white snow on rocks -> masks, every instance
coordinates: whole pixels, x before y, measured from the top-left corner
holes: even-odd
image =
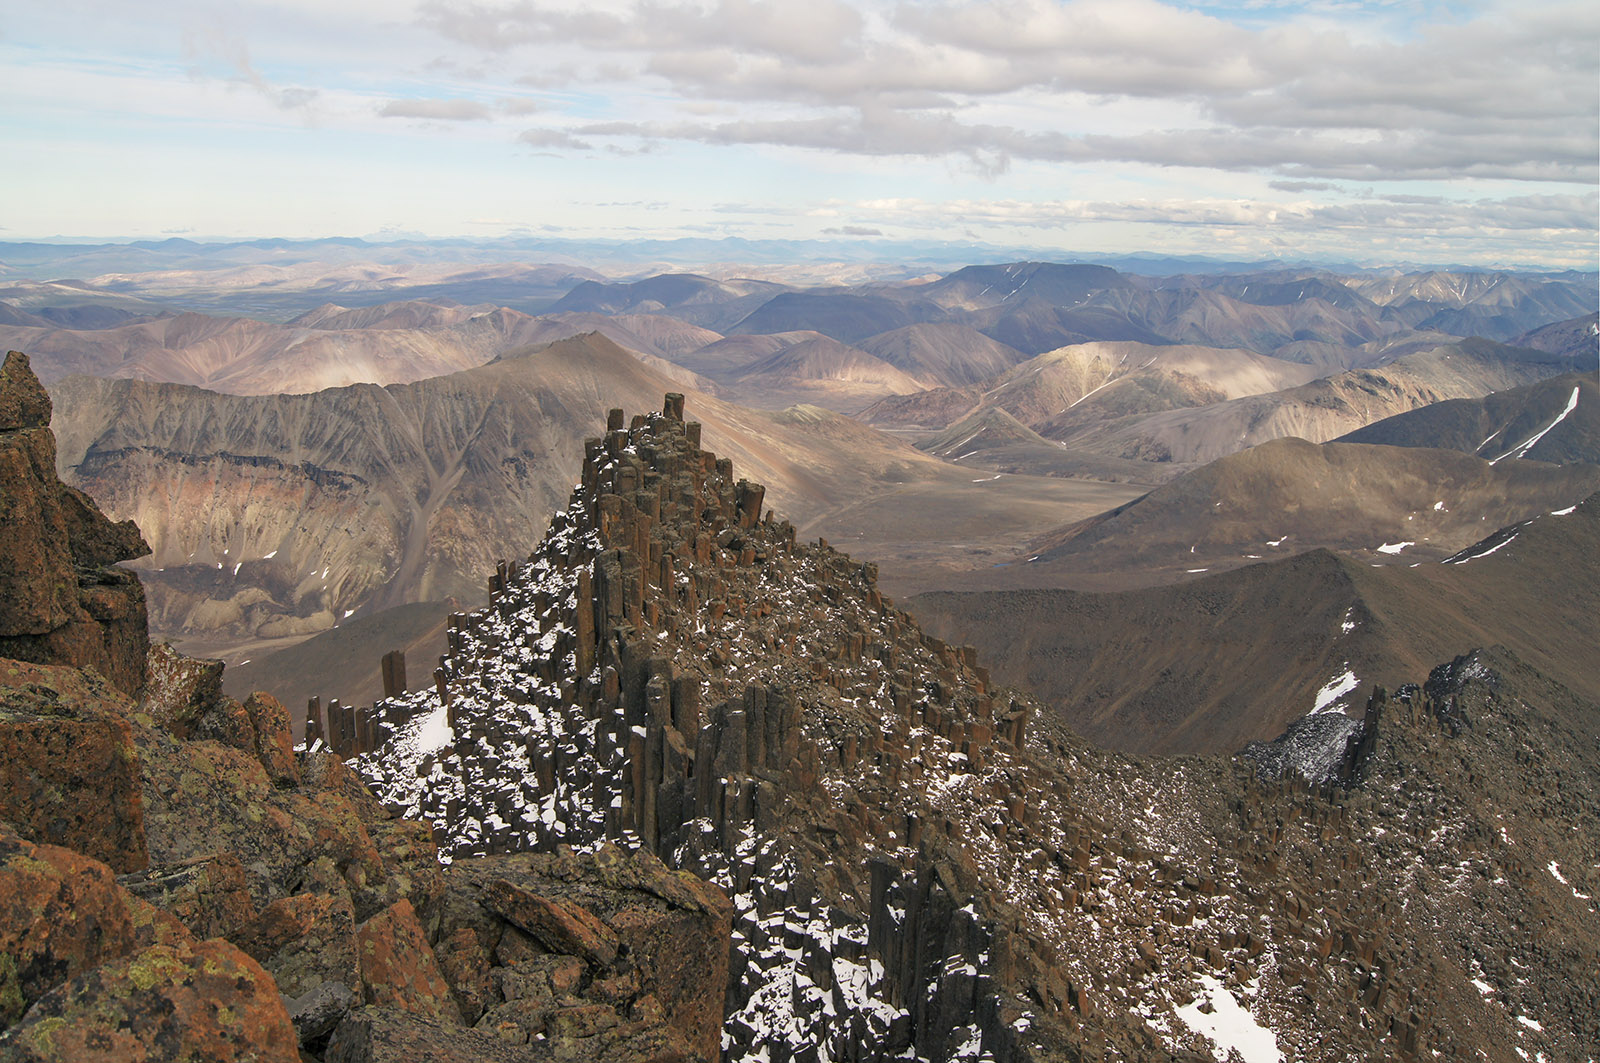
[[[1202,994],[1189,1005],[1176,1009],[1177,1017],[1193,1031],[1214,1042],[1213,1055],[1220,1063],[1225,1063],[1234,1052],[1247,1063],[1282,1063],[1284,1056],[1277,1046],[1277,1039],[1273,1031],[1261,1025],[1219,980],[1203,973],[1200,977]]]
[[[1316,694],[1312,714],[1334,711],[1339,711],[1338,702],[1345,696],[1359,687],[1360,681],[1346,663],[1346,670],[1328,681]]]

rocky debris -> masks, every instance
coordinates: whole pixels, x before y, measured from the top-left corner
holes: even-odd
[[[456,876],[611,842],[720,884],[735,904],[721,1049],[726,1060],[1223,1058],[1232,1050],[1301,1059],[1461,1057],[1514,1042],[1557,1059],[1591,1040],[1592,902],[1593,834],[1543,831],[1539,858],[1572,873],[1570,898],[1490,824],[1529,802],[1506,791],[1480,803],[1481,779],[1556,749],[1536,792],[1561,797],[1550,822],[1580,822],[1577,800],[1597,798],[1595,711],[1549,683],[1513,700],[1503,676],[1528,673],[1514,658],[1500,661],[1494,705],[1479,707],[1487,679],[1463,693],[1375,695],[1365,720],[1308,724],[1267,759],[1314,776],[1256,770],[1261,758],[1136,761],[1092,749],[1021,699],[995,691],[970,651],[928,637],[878,592],[873,571],[763,513],[763,492],[702,448],[672,395],[662,413],[628,419],[614,410],[604,437],[588,441],[582,482],[531,557],[494,573],[489,609],[455,617],[433,688],[387,699],[366,711],[379,748],[352,761],[388,805],[433,821]],[[611,940],[538,887],[483,886],[470,905],[453,886],[444,901],[435,953],[468,1018],[481,1026],[541,1013],[549,979],[582,977],[607,955]],[[1506,713],[1549,734],[1513,744],[1515,731],[1470,722]],[[578,955],[565,967],[525,966],[553,940]],[[1486,996],[1472,979],[1492,964],[1499,988]],[[1540,1029],[1508,1019],[1500,1001],[1511,999]],[[617,920],[584,906],[622,940]]]
[[[394,1008],[452,1024],[461,1023],[461,1015],[435,959],[430,945],[409,901],[402,899],[365,922],[356,931],[357,956],[368,1003]]]
[[[1255,764],[1263,779],[1276,780],[1292,775],[1314,785],[1348,781],[1353,767],[1350,751],[1364,736],[1363,722],[1336,711],[1309,714],[1294,721],[1282,736],[1270,742],[1252,742],[1239,752],[1241,757]]]
[[[7,531],[0,539],[0,655],[39,663],[94,668],[127,694],[136,694],[144,685],[148,641],[144,595],[137,577],[109,565],[150,553],[133,522],[111,523],[83,493],[59,483],[55,468],[55,439],[49,428],[51,405],[23,353],[10,351],[0,369],[0,519]]]

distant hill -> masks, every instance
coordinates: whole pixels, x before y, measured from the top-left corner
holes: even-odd
[[[862,350],[821,335],[784,346],[757,361],[717,377],[729,396],[754,407],[780,408],[798,403],[810,403],[844,412],[855,412],[888,394],[906,394],[921,391],[922,385],[910,375]]]
[[[413,300],[353,308],[325,303],[285,325],[242,317],[215,317],[194,313],[136,319],[125,325],[93,329],[0,325],[0,344],[31,352],[41,378],[48,384],[74,373],[188,384],[238,395],[304,393],[356,383],[407,383],[484,364],[516,349],[598,330],[641,357],[662,359],[655,367],[687,387],[705,383],[665,362],[666,354],[716,341],[720,335],[668,317],[651,317],[630,329],[630,319],[576,314],[533,316],[495,306],[460,307]]]
[[[666,313],[697,325],[724,332],[762,304],[789,289],[785,285],[753,280],[720,281],[693,274],[662,274],[635,282],[615,283],[588,281],[578,284],[549,309],[554,313],[580,312],[612,315]]]
[[[999,681],[1030,689],[1091,741],[1134,753],[1233,752],[1249,740],[1274,738],[1294,719],[1317,708],[1357,710],[1374,682],[1394,687],[1418,673],[1416,663],[1501,643],[1588,699],[1600,698],[1600,673],[1593,668],[1593,650],[1600,634],[1600,498],[1595,496],[1563,515],[1540,514],[1513,532],[1507,546],[1460,564],[1379,567],[1325,548],[1176,585],[1110,594],[1042,589],[918,595],[904,603],[928,629],[944,638],[974,644]]]
[[[1367,561],[1405,563],[1442,558],[1478,540],[1489,530],[1575,503],[1600,488],[1600,466],[1582,464],[1560,467],[1531,462],[1494,464],[1456,451],[1334,443],[1317,445],[1289,436],[1231,455],[1175,479],[1117,511],[1066,528],[1037,542],[1027,577],[1038,580],[1053,566],[1063,572],[1162,572],[1172,577],[1318,547],[1358,553]]]
[[[726,331],[730,333],[777,333],[801,330],[812,330],[843,343],[852,344],[876,335],[922,322],[935,321],[946,316],[941,308],[930,302],[901,300],[874,294],[790,291],[774,296]]]
[[[1574,360],[1542,352],[1471,339],[1405,356],[1381,367],[1348,371],[1280,391],[1232,399],[1205,406],[1170,410],[1119,423],[1104,423],[1052,434],[1066,445],[1118,456],[1182,463],[1206,462],[1277,437],[1295,436],[1317,442],[1335,438],[1375,421],[1449,398],[1477,397],[1574,370]]]
[[[384,387],[360,385],[304,395],[230,396],[179,385],[73,377],[54,384],[58,457],[63,473],[114,514],[139,521],[155,553],[141,565],[156,631],[235,644],[306,636],[397,604],[452,596],[476,603],[495,564],[535,538],[571,488],[580,466],[572,441],[599,433],[609,407],[654,408],[664,392],[684,389],[605,337],[591,333],[451,375]],[[704,425],[705,440],[769,486],[768,504],[804,528],[835,534],[830,520],[847,513],[854,534],[917,544],[900,557],[937,566],[977,548],[1003,556],[1068,513],[1080,518],[1128,499],[1131,491],[1106,485],[1043,483],[1024,501],[852,420],[812,405],[766,413],[690,392],[690,413]],[[973,526],[933,518],[952,509],[960,510]]]
[[[910,325],[864,339],[857,346],[909,375],[924,387],[962,386],[980,382],[1005,372],[1026,359],[1025,355],[990,338],[965,325],[943,322]]]
[[[1340,442],[1385,444],[1393,446],[1449,448],[1496,461],[1509,456],[1559,464],[1582,462],[1600,464],[1600,384],[1593,371],[1553,377],[1531,385],[1492,393],[1481,398],[1446,400],[1380,421],[1341,437]]]

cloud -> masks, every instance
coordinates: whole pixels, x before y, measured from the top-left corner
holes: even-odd
[[[522,131],[517,138],[520,143],[539,149],[560,149],[589,150],[592,146],[587,142],[577,139],[564,130],[541,128],[533,128]]]
[[[462,98],[444,99],[396,99],[388,101],[377,112],[382,117],[395,117],[444,122],[473,121],[489,119],[490,109],[480,102]]]
[[[840,227],[823,229],[822,233],[826,235],[836,235],[862,237],[880,237],[884,235],[884,231],[872,227],[853,225],[847,225]]]
[[[190,63],[189,73],[193,79],[202,80],[215,77],[236,86],[250,88],[282,110],[309,112],[318,102],[321,93],[316,89],[293,85],[279,85],[263,75],[252,62],[249,48],[243,39],[230,33],[217,25],[203,29],[186,31],[183,35],[183,49]],[[216,71],[219,63],[225,72]]]
[[[1004,173],[1011,160],[1114,162],[1256,171],[1294,179],[1416,180],[1459,177],[1588,183],[1596,179],[1600,144],[1592,54],[1600,39],[1600,6],[1563,2],[1499,9],[1490,1],[1454,23],[1395,30],[1390,17],[1265,11],[1251,24],[1154,0],[953,0],[902,4],[736,0],[624,2],[603,9],[570,7],[544,0],[468,3],[432,0],[421,7],[422,25],[457,45],[495,55],[547,88],[593,91],[598,77],[620,101],[664,99],[727,113],[725,121],[682,121],[617,112],[592,124],[593,134],[718,144],[765,144],[861,155],[958,156],[988,175]]]

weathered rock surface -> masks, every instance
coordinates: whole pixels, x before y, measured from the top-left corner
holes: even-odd
[[[134,945],[134,920],[109,868],[94,859],[61,847],[30,843],[0,823],[0,1029],[16,1021],[29,1006],[63,980],[130,951]]]
[[[107,962],[84,972],[40,999],[16,1026],[0,1036],[0,1056],[26,1063],[135,1063],[200,1060],[228,1063],[300,1063],[297,1036],[271,977],[253,960],[222,939],[152,946],[133,955]]]
[[[0,370],[0,521],[7,533],[0,537],[0,656],[96,669],[126,693],[137,693],[144,685],[148,639],[143,591],[135,576],[107,566],[150,553],[131,520],[115,524],[102,515],[86,495],[57,481],[55,439],[49,428],[51,405],[23,353],[10,352]]]
[[[139,758],[126,712],[132,707],[121,694],[97,674],[0,658],[0,816],[31,840],[72,848],[126,873],[148,865]]]

